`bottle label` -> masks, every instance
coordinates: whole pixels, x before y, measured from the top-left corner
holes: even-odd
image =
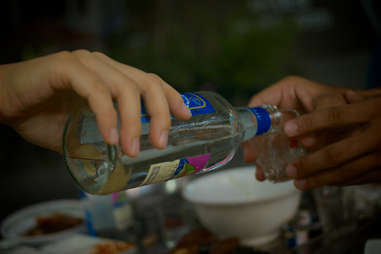
[[[209,152],[206,154],[184,158],[177,160],[169,162],[159,163],[151,165],[148,173],[145,179],[141,184],[142,185],[152,184],[165,181],[172,179],[199,172],[207,166],[210,156]]]
[[[212,105],[202,96],[196,93],[183,93],[181,95],[187,108],[191,111],[192,116],[202,114],[207,114],[214,113],[215,111]]]
[[[216,111],[215,110],[211,104],[204,97],[199,94],[195,93],[182,93],[181,96],[184,102],[184,103],[190,111],[193,117],[194,115],[207,114],[213,113]],[[143,103],[142,102],[141,119],[141,123],[145,123],[149,122],[150,118],[145,108]]]

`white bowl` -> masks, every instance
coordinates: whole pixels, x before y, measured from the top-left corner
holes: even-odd
[[[191,182],[186,186],[183,192],[184,198],[194,204],[196,212],[203,225],[212,232],[221,238],[232,237],[237,237],[241,239],[241,244],[249,246],[258,246],[273,240],[279,235],[280,227],[292,218],[296,213],[300,199],[301,192],[296,189],[290,181],[282,183],[259,182],[255,179],[253,166],[230,169],[202,177]]]

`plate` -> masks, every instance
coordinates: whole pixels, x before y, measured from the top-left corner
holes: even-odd
[[[36,218],[42,216],[48,216],[56,213],[60,213],[84,219],[84,212],[82,208],[80,200],[57,200],[37,204],[25,208],[12,214],[3,220],[1,227],[1,232],[4,239],[2,240],[8,240],[17,241],[18,243],[38,245],[53,241],[59,240],[76,233],[85,231],[85,225],[83,224],[55,233],[45,235],[31,236],[24,236],[23,234],[29,229],[36,225]]]
[[[71,253],[80,254],[90,254],[94,252],[96,245],[101,244],[111,244],[117,242],[121,242],[119,241],[110,239],[94,237],[91,237],[87,235],[79,234],[75,234],[60,241],[57,241],[46,245],[39,249],[44,254],[73,254]],[[119,252],[121,254],[137,254],[137,249],[135,244],[127,250]],[[103,253],[114,253],[112,252],[105,252]]]

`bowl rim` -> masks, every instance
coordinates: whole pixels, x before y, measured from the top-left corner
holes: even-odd
[[[243,205],[247,205],[255,203],[267,203],[279,199],[294,195],[300,195],[301,191],[295,188],[290,188],[288,191],[282,192],[270,198],[265,197],[256,199],[239,200],[223,201],[209,201],[211,200],[206,201],[191,197],[187,194],[189,186],[196,182],[200,181],[206,177],[211,177],[214,175],[207,175],[193,180],[186,184],[182,191],[182,195],[184,199],[195,204],[207,206],[223,206],[227,207],[230,206]],[[227,170],[215,173],[216,174],[220,174],[239,169],[249,168],[249,166],[241,166],[228,169]]]

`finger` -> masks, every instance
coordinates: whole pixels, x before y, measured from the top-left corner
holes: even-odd
[[[287,121],[284,128],[285,133],[289,136],[292,137],[303,135],[313,132],[327,129],[334,128],[342,127],[347,125],[354,124],[364,123],[370,120],[374,115],[378,113],[378,109],[381,103],[376,101],[369,100],[362,103],[352,104],[334,107],[315,111],[311,113],[305,114],[301,116],[291,120]]]
[[[321,149],[326,146],[334,143],[349,136],[352,132],[354,128],[337,128],[339,129],[335,129],[327,131],[321,131],[309,134],[305,136],[300,137],[299,139],[304,148],[309,152],[315,151],[319,149]]]
[[[161,81],[156,76],[148,74],[130,66],[117,62],[103,54],[95,52],[94,54],[119,70],[128,76],[135,80],[135,81],[142,91],[147,111],[151,118],[150,123],[150,140],[153,145],[158,148],[165,148],[168,141],[168,134],[170,126],[170,113],[168,102],[165,93],[171,93],[169,96],[175,96],[169,90],[165,90]],[[173,109],[177,115],[182,118],[189,119],[184,109],[174,109],[181,102],[179,100],[173,103]],[[183,101],[180,106],[184,107]]]
[[[168,135],[171,123],[169,106],[161,84],[158,80],[147,75],[147,79],[145,82],[145,87],[142,94],[144,99],[147,112],[150,117],[150,139],[152,144],[157,148],[162,149],[166,147],[168,140]]]
[[[313,99],[314,109],[315,110],[323,109],[332,107],[337,106],[348,104],[344,93],[336,93],[332,94],[327,94],[320,96],[317,97]]]
[[[347,90],[349,91],[346,91],[344,95],[345,99],[346,100],[348,104],[357,103],[362,101],[366,99],[358,93],[352,90]]]
[[[311,134],[312,135],[305,136],[300,138],[300,142],[305,149],[307,149],[307,151],[311,150],[316,147],[318,142],[317,139],[317,135]]]
[[[271,86],[267,88],[261,92],[253,96],[250,101],[249,106],[258,106],[266,104],[274,105],[278,106],[282,108],[291,108],[297,110],[302,113],[306,111],[306,112],[310,112],[314,110],[314,106],[313,99],[321,95],[330,93],[337,92],[344,90],[344,89],[336,87],[327,86],[307,79],[296,76],[288,76]]]
[[[257,180],[262,182],[262,181],[266,180],[265,174],[264,173],[262,169],[259,165],[256,165],[256,174],[255,172],[256,178]]]
[[[308,80],[298,77],[294,76],[290,76],[283,79],[270,86],[259,93],[252,96],[248,105],[251,107],[266,105],[275,105],[284,108],[290,108],[298,110],[300,107],[299,102],[297,96],[297,92],[295,88],[298,84],[302,83]]]
[[[347,128],[338,128],[336,129],[319,131],[300,137],[299,139],[301,143],[306,150],[310,152],[315,151],[323,147],[333,143],[341,139],[351,131]],[[358,94],[351,90],[333,94],[329,94],[322,96],[317,97],[314,101],[314,106],[315,110],[324,109],[331,107],[343,105],[360,101],[363,98]]]
[[[359,179],[364,180],[363,178],[364,174],[366,176],[381,164],[381,152],[375,152],[348,163],[337,168],[331,169],[326,170],[316,175],[299,180],[295,180],[295,186],[300,189],[306,190],[318,187],[325,185],[344,185],[355,182]],[[365,179],[369,179],[367,176]],[[381,172],[375,170],[379,173]],[[378,175],[381,176],[381,174]]]
[[[143,71],[132,66],[127,65],[117,61],[100,52],[93,52],[92,54],[100,59],[101,59],[111,65],[118,69],[126,75],[135,80],[135,82],[139,83],[139,81],[144,81],[145,78],[144,77],[146,74],[147,73]]]
[[[256,160],[256,156],[255,153],[247,141],[245,142],[244,142],[242,146],[243,146],[243,148],[244,158],[246,162],[251,163],[255,161]]]
[[[378,129],[376,124],[361,131],[360,130],[354,135],[348,138],[327,146],[322,149],[307,155],[288,165],[286,170],[288,175],[292,178],[301,179],[317,173],[322,170],[337,167],[346,162],[370,152],[377,148],[380,143],[381,139],[380,135],[378,135]]]
[[[179,118],[183,120],[188,120],[191,116],[188,108],[184,105],[184,101],[181,98],[180,94],[172,87],[166,82],[157,75],[156,74],[148,73],[148,74],[138,69],[133,67],[116,61],[102,53],[94,52],[93,54],[100,59],[104,61],[113,66],[135,81],[138,85],[145,83],[148,75],[157,82],[161,83],[165,94],[167,98],[170,110],[174,116]]]
[[[146,75],[149,75],[159,83],[161,83],[162,87],[168,103],[170,111],[172,115],[180,119],[185,120],[189,120],[191,116],[191,113],[184,103],[184,101],[181,96],[176,90],[157,75],[155,74],[150,73]]]
[[[327,132],[321,132],[314,134],[310,134],[299,138],[300,142],[307,152],[311,153],[323,148],[324,147],[328,145],[338,141],[337,137],[333,133]]]
[[[249,143],[247,141],[243,143],[243,146],[244,158],[246,162],[251,163],[255,161],[256,160],[256,156],[255,153]],[[257,180],[260,181],[264,181],[266,178],[264,173],[262,169],[259,165],[256,165],[255,168],[255,175]]]
[[[136,86],[134,81],[129,78],[117,69],[105,62],[100,60],[91,53],[85,50],[78,50],[73,53],[78,56],[79,60],[83,62],[87,67],[100,76],[106,85],[110,88],[113,98],[118,101],[118,107],[120,115],[121,127],[120,132],[122,149],[124,153],[131,157],[135,157],[139,154],[140,143],[139,141],[141,132],[140,109],[140,93]]]
[[[378,167],[365,173],[364,175],[360,176],[353,180],[345,183],[336,184],[336,185],[341,186],[360,185],[364,184],[381,183],[381,171],[379,167]]]
[[[115,145],[118,143],[117,118],[115,110],[113,106],[111,93],[97,74],[91,71],[78,61],[78,59],[68,52],[62,52],[55,55],[57,63],[52,65],[53,71],[57,73],[57,77],[62,82],[54,82],[54,89],[61,90],[73,89],[77,94],[86,99],[92,112],[95,114],[98,127],[101,134],[104,140],[111,145]],[[57,65],[60,69],[55,69]]]
[[[251,107],[255,107],[265,105],[274,105],[278,106],[281,102],[281,92],[277,90],[280,89],[278,90],[282,89],[278,86],[270,86],[269,88],[265,89],[259,93],[253,95],[250,100],[248,106]]]
[[[343,130],[341,129],[335,129],[328,131],[323,131],[312,133],[302,137],[300,137],[300,141],[304,148],[309,151],[313,151],[323,147],[334,142],[335,141],[339,140],[339,136],[342,136]],[[314,106],[314,110],[319,110],[342,105],[348,104],[350,103],[346,97],[347,93],[352,96],[353,91],[349,90],[350,91],[338,92],[332,94],[328,94],[321,96],[316,97],[313,101]],[[358,94],[355,94],[356,99]]]
[[[141,122],[140,115],[141,117],[141,106],[140,93],[134,84],[126,83],[124,86],[120,86],[115,90],[119,91],[119,95],[117,97],[121,126],[120,127],[121,143],[123,152],[131,157],[135,157],[139,154],[140,148]]]

